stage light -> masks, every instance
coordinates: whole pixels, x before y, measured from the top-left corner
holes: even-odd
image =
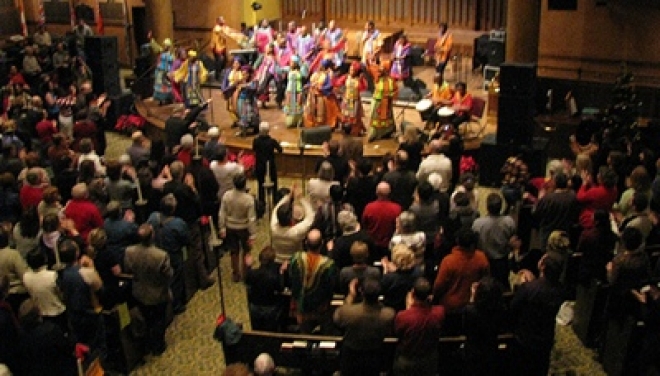
[[[258,11],[262,9],[262,4],[258,2],[254,1],[253,3],[252,1],[251,7],[254,11]]]

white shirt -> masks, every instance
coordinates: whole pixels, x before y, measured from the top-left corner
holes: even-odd
[[[42,315],[49,317],[58,316],[67,309],[60,296],[60,292],[57,286],[57,272],[42,267],[39,271],[27,270],[23,277],[23,282],[30,295],[35,301]]]
[[[234,188],[233,177],[243,172],[244,169],[243,166],[235,162],[228,162],[223,164],[219,164],[216,160],[210,163],[210,168],[214,175],[219,186],[218,194],[218,198],[221,202],[224,193]]]
[[[439,174],[442,178],[442,183],[440,189],[442,192],[446,192],[451,184],[452,174],[452,163],[450,159],[443,154],[431,154],[421,162],[416,175],[417,178],[420,182],[428,180],[429,175],[435,172]]]

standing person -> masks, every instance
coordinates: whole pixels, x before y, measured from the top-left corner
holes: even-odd
[[[336,66],[340,66],[343,60],[344,56],[344,50],[345,38],[343,33],[341,29],[336,26],[335,20],[330,20],[328,23],[328,27],[324,30],[323,35],[323,39],[330,42],[331,48],[337,51],[336,59],[333,61]]]
[[[202,62],[198,58],[197,52],[193,50],[188,50],[188,58],[174,73],[174,78],[175,82],[180,83],[183,87],[183,96],[186,108],[191,108],[203,105],[204,99],[201,90],[201,85],[207,81],[208,73]]]
[[[170,284],[173,274],[168,254],[163,250],[153,245],[153,228],[148,224],[143,224],[138,230],[139,243],[127,248],[124,260],[125,271],[133,275],[132,290],[133,297],[137,300],[139,309],[143,317],[146,327],[146,343],[147,351],[155,355],[161,355],[166,350],[165,335],[167,324],[167,306],[170,299]]]
[[[537,203],[533,214],[535,218],[539,223],[539,237],[541,241],[541,248],[544,249],[551,232],[555,230],[561,230],[567,232],[572,231],[573,227],[577,223],[579,206],[574,191],[568,188],[568,177],[563,173],[558,173],[553,178],[555,186],[555,190],[543,196]]]
[[[496,193],[491,193],[487,198],[486,206],[487,206],[488,215],[475,220],[472,226],[472,230],[476,231],[479,235],[478,245],[477,248],[483,251],[488,258],[489,263],[492,276],[504,286],[510,286],[509,281],[509,271],[508,258],[510,250],[510,241],[516,234],[516,224],[512,217],[508,215],[501,215],[503,201],[500,195]]]
[[[365,23],[364,30],[361,37],[362,50],[361,53],[361,61],[368,69],[370,65],[374,65],[378,63],[380,50],[382,46],[379,38],[381,33],[375,27],[375,22],[371,20]]]
[[[171,78],[170,74],[174,60],[174,56],[172,52],[172,44],[171,39],[167,38],[163,42],[162,51],[159,55],[157,64],[154,73],[154,90],[153,99],[161,105],[172,101],[172,91]]]
[[[222,198],[219,215],[219,236],[225,240],[226,247],[231,251],[232,279],[235,283],[244,279],[244,269],[240,265],[242,260],[241,249],[245,255],[249,253],[256,237],[256,216],[255,201],[252,195],[246,192],[246,186],[247,180],[245,174],[241,173],[234,176],[233,180],[234,188],[226,192]]]
[[[551,350],[554,344],[555,332],[555,319],[560,307],[564,300],[561,285],[559,281],[563,268],[560,255],[554,253],[547,253],[539,262],[540,278],[523,284],[517,290],[511,303],[510,314],[513,324],[513,330],[515,337],[514,360],[516,366],[512,368],[519,376],[544,376],[548,374]]]
[[[211,50],[213,54],[215,63],[214,69],[215,73],[215,80],[220,81],[222,76],[222,72],[225,66],[226,62],[226,58],[227,36],[223,31],[223,27],[225,24],[224,17],[218,17],[218,18],[212,32],[211,43]]]
[[[277,71],[279,67],[278,59],[277,59],[275,47],[273,44],[268,44],[263,54],[260,55],[258,59],[254,62],[253,67],[255,71],[255,79],[258,83],[258,98],[262,107],[265,108],[270,99],[270,81],[278,79],[277,75]]]
[[[267,172],[273,185],[271,188],[272,198],[272,203],[276,203],[278,187],[277,180],[277,170],[275,162],[275,152],[282,153],[283,149],[279,142],[271,137],[269,133],[270,129],[269,123],[263,121],[259,127],[259,135],[253,141],[252,149],[255,153],[256,159],[255,173],[258,183],[258,197],[261,203],[266,203],[264,184]]]
[[[335,81],[334,85],[337,87],[343,87],[344,90],[340,107],[340,118],[342,126],[345,132],[349,133],[353,136],[361,136],[366,133],[366,129],[362,120],[364,113],[360,93],[366,90],[367,84],[362,72],[362,68],[359,62],[355,61],[350,65],[349,72]]]
[[[390,76],[397,81],[403,81],[412,76],[409,60],[409,55],[412,47],[406,35],[402,34],[398,39],[394,46],[391,58],[393,62],[391,67]]]
[[[255,44],[259,53],[264,54],[266,50],[268,45],[274,41],[274,31],[270,25],[268,19],[263,19],[258,27],[256,25],[255,28],[254,34],[253,36]]]
[[[151,214],[147,222],[153,229],[156,248],[157,247],[167,252],[173,272],[169,285],[172,293],[172,310],[175,315],[185,312],[186,308],[186,290],[184,274],[184,257],[183,248],[190,244],[190,232],[187,225],[183,219],[175,216],[175,212],[178,205],[177,200],[173,194],[167,194],[161,199],[160,206],[160,211]]]
[[[245,282],[248,294],[248,301],[251,325],[253,330],[278,331],[282,309],[282,301],[280,295],[284,287],[281,266],[275,262],[276,254],[272,247],[266,246],[259,254],[259,267],[255,269],[252,268],[253,264],[253,258],[249,253],[245,257],[245,265],[247,269]]]
[[[323,125],[328,125],[333,128],[337,125],[338,107],[336,98],[333,91],[334,62],[326,59],[322,61],[320,70],[314,72],[310,78],[309,89],[304,110],[304,121],[305,127],[315,127]]]
[[[438,338],[440,337],[445,315],[444,307],[431,304],[430,298],[432,289],[428,280],[420,277],[415,282],[412,289],[406,297],[406,309],[396,315],[394,323],[394,335],[399,338],[393,367],[394,375],[402,375],[433,376],[437,374],[438,366],[438,351],[436,351]]]
[[[288,78],[285,91],[284,111],[286,124],[287,128],[295,127],[300,124],[303,111],[303,74],[301,73],[300,58],[296,56],[292,56],[290,63],[290,69],[288,73]]]
[[[221,87],[226,104],[226,108],[233,122],[233,126],[237,125],[236,123],[239,119],[237,111],[237,104],[236,102],[237,98],[234,94],[238,86],[243,80],[243,74],[242,66],[243,62],[241,56],[237,56],[233,59],[231,68],[226,73],[223,81]]]
[[[448,27],[447,23],[440,23],[440,29],[439,33],[434,49],[435,53],[436,71],[439,75],[444,75],[444,71],[446,67],[451,56],[453,45],[453,35],[448,31]]]
[[[61,272],[58,283],[63,295],[73,336],[76,342],[89,345],[92,352],[99,351],[104,354],[106,350],[105,330],[96,295],[102,289],[102,280],[94,268],[85,266],[81,261],[79,247],[75,241],[66,239],[58,247],[61,262],[65,265],[65,269]]]
[[[375,278],[367,278],[359,287],[357,278],[350,282],[349,292],[343,305],[334,312],[334,323],[344,330],[344,334],[341,352],[340,371],[342,375],[350,376],[355,375],[379,376],[383,365],[383,339],[392,332],[392,326],[395,315],[395,311],[379,302],[379,296],[381,288],[379,280]],[[363,300],[359,303],[354,303],[360,291]]]
[[[321,325],[322,332],[331,321],[331,313],[330,306],[337,277],[337,271],[333,260],[321,254],[323,244],[321,232],[317,230],[311,230],[307,235],[305,242],[307,250],[298,252],[293,255],[288,268],[291,282],[292,300],[292,307],[296,314],[297,321],[302,333],[310,334],[317,325]]]
[[[394,101],[398,94],[398,87],[395,81],[389,75],[391,65],[389,61],[384,61],[380,67],[380,76],[375,84],[372,102],[372,107],[370,119],[369,142],[388,137],[396,131],[396,124],[393,109]]]
[[[402,210],[400,205],[390,200],[390,195],[391,191],[390,186],[387,182],[380,182],[376,188],[376,200],[366,205],[363,214],[361,223],[372,238],[374,242],[374,257],[385,257],[390,255],[389,247],[389,243],[396,229],[396,221]]]
[[[238,115],[238,124],[240,128],[239,136],[244,137],[247,135],[248,130],[256,131],[260,122],[260,117],[257,98],[258,87],[259,83],[253,79],[253,69],[249,65],[242,68],[243,73],[242,82],[238,85],[234,94],[236,105],[236,111]]]
[[[59,288],[57,284],[58,276],[56,271],[47,269],[47,257],[39,248],[31,250],[27,255],[27,262],[30,268],[23,276],[23,282],[31,298],[34,299],[44,320],[49,321],[57,325],[64,332],[69,332],[65,305]]]

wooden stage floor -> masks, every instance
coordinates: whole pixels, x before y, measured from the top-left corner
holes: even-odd
[[[226,103],[219,89],[210,85],[203,88],[203,95],[207,98],[213,98],[212,103],[203,115],[209,123],[219,127],[226,144],[230,149],[251,149],[253,135],[243,138],[236,136],[237,128],[231,128],[231,120],[226,110]],[[298,147],[299,129],[286,129],[282,110],[278,109],[272,99],[267,109],[259,109],[262,120],[270,123],[271,129],[271,136],[281,142],[285,149],[285,154],[299,156],[300,152]],[[149,136],[158,138],[164,130],[164,123],[171,115],[176,105],[159,106],[156,102],[148,99],[136,101],[136,107],[139,113],[146,118],[154,129],[147,131]],[[397,149],[397,142],[393,139],[381,140],[370,143],[363,136],[365,157],[378,158]],[[409,103],[406,107],[396,106],[394,110],[398,127],[403,121],[421,128],[423,124],[418,112],[414,107],[416,103]],[[467,75],[462,71],[463,77],[468,76],[468,87],[476,90],[469,90],[473,95],[487,99],[487,93],[482,89],[483,79],[480,74],[474,74],[467,70]],[[430,88],[434,71],[432,67],[415,67],[415,77],[425,82]],[[494,133],[496,126],[496,119],[486,116],[487,125],[483,134]],[[474,149],[479,148],[482,138],[466,141],[465,149]],[[305,151],[305,155],[314,156],[321,155],[320,147],[313,147]],[[458,75],[449,70],[447,74],[450,84]],[[370,105],[367,101],[364,105],[364,114],[370,114]],[[334,140],[342,138],[341,133],[335,132],[332,136]],[[369,120],[365,117],[365,123]]]

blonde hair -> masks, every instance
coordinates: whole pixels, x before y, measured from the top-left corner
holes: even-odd
[[[398,270],[409,270],[413,268],[416,264],[414,251],[412,251],[410,247],[404,244],[398,244],[393,247],[391,252],[392,260]]]
[[[416,142],[419,140],[418,133],[418,131],[416,127],[411,125],[411,126],[406,127],[406,128],[403,135],[403,139],[405,143],[409,143]]]

